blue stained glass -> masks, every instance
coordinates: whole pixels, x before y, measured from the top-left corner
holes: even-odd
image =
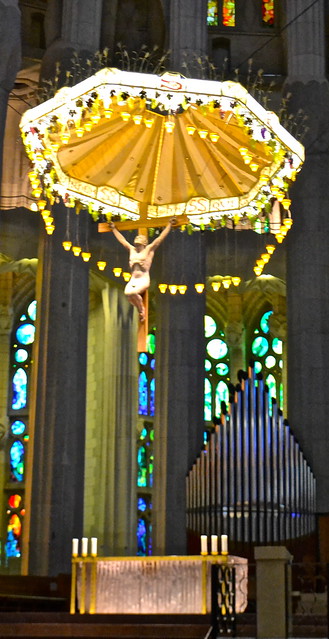
[[[143,518],[139,518],[138,520],[137,527],[137,555],[140,556],[145,556],[146,554],[147,536],[147,531],[146,524]]]
[[[10,451],[10,461],[11,479],[15,481],[23,481],[24,477],[24,447],[22,443],[17,440],[12,444]]]
[[[9,530],[8,532],[5,546],[6,550],[6,555],[8,558],[11,557],[20,557],[21,555],[19,547],[19,543],[12,530]]]
[[[16,337],[18,341],[24,345],[32,344],[34,342],[35,334],[35,327],[33,324],[29,323],[25,323],[20,326],[19,327],[16,332]]]
[[[258,357],[262,357],[268,351],[269,345],[268,347],[268,342],[266,338],[259,336],[254,339],[254,340],[252,344],[252,353]]]
[[[146,373],[142,371],[139,376],[139,414],[143,415],[147,415],[148,413],[148,385]]]
[[[147,364],[148,359],[147,354],[143,352],[144,353],[140,353],[139,358],[139,363],[144,366]]]
[[[155,408],[155,380],[153,377],[150,382],[150,405],[149,412],[150,416],[154,416]]]
[[[145,438],[147,435],[147,429],[145,428],[143,428],[140,435],[139,439],[141,440],[145,439]]]
[[[149,480],[148,485],[149,483],[149,487],[153,487],[153,463],[154,459],[153,455],[150,455],[149,468]]]
[[[204,388],[204,420],[207,421],[211,421],[212,415],[212,392],[211,385],[210,381],[206,378],[205,377]]]
[[[17,349],[19,350],[15,351],[15,359],[18,363],[22,363],[26,361],[28,357],[28,352],[24,349]]]
[[[37,310],[37,303],[35,299],[34,301],[32,301],[28,307],[28,314],[32,321],[34,321],[36,320]]]
[[[140,487],[146,487],[147,485],[147,478],[146,455],[146,450],[144,446],[141,446],[138,451],[137,460],[138,472],[137,481],[137,485]]]
[[[155,367],[155,359],[153,358],[150,363],[150,366],[153,371]]]
[[[204,323],[205,337],[208,338],[212,336],[216,331],[217,326],[215,320],[211,317],[207,315],[205,315],[204,319]]]
[[[138,510],[142,512],[144,512],[147,508],[147,504],[144,498],[140,497],[138,499]]]
[[[20,367],[15,373],[12,380],[13,395],[12,400],[12,409],[18,410],[25,407],[27,402],[27,375],[25,371]]]
[[[218,363],[216,366],[216,370],[219,375],[227,375],[229,371],[228,365],[222,362],[223,363]]]
[[[20,317],[20,321],[26,321],[27,318],[25,314],[24,314]]]
[[[269,311],[265,313],[264,313],[260,321],[260,326],[263,332],[265,333],[269,333],[270,328],[269,327],[269,319],[270,317],[273,313],[273,311]]]
[[[26,428],[26,426],[23,421],[17,420],[13,422],[11,426],[11,430],[12,434],[16,435],[20,435],[23,434]]]
[[[217,385],[216,389],[215,398],[215,409],[216,415],[220,415],[221,413],[221,402],[223,401],[228,404],[229,398],[229,393],[227,384],[223,381],[220,381]]]
[[[261,372],[262,370],[262,363],[258,361],[255,361],[254,364],[254,369],[256,374]]]
[[[207,345],[207,351],[210,356],[214,359],[220,359],[226,356],[228,349],[227,345],[223,340],[219,339],[214,339],[210,341],[209,341]]]

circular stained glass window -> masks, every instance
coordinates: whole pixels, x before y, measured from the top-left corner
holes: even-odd
[[[268,368],[273,368],[275,366],[276,362],[276,360],[274,356],[270,355],[266,357],[265,362],[265,366]]]
[[[24,433],[26,426],[23,421],[17,420],[13,422],[11,426],[11,430],[12,434],[16,435],[20,435]]]
[[[15,352],[15,360],[20,363],[22,363],[26,361],[28,357],[28,352],[24,349],[17,349]]]
[[[144,498],[139,497],[138,500],[138,510],[142,512],[144,512],[146,510],[147,506],[146,502]]]
[[[33,324],[29,323],[24,323],[26,324],[22,324],[17,330],[16,333],[16,337],[19,342],[24,345],[32,344],[34,342],[35,334],[35,328]]]
[[[212,366],[210,361],[207,358],[205,361],[205,369],[206,371],[210,371],[211,370],[211,366]]]
[[[275,398],[276,396],[276,381],[273,375],[271,374],[266,377],[266,383],[269,389],[269,393],[272,398]]]
[[[252,344],[252,353],[258,357],[261,357],[267,353],[269,347],[267,339],[261,336],[257,336],[254,340]]]
[[[222,362],[216,365],[216,370],[219,375],[227,375],[229,371],[228,365]]]
[[[270,317],[273,313],[273,311],[269,311],[265,313],[264,313],[260,321],[260,326],[262,330],[264,333],[268,333],[270,329],[269,328],[269,319]]]
[[[216,332],[217,326],[215,320],[211,317],[207,315],[204,317],[204,321],[205,337],[207,338],[211,337]]]
[[[148,358],[146,353],[140,353],[139,358],[139,363],[144,366],[147,364]]]
[[[32,301],[28,307],[28,314],[31,320],[34,321],[36,320],[37,308],[37,303],[35,299],[34,301]]]
[[[207,345],[207,351],[210,356],[214,359],[220,359],[226,356],[228,351],[228,349],[227,345],[223,340],[219,339],[214,339],[210,341],[209,341]]]
[[[254,364],[254,369],[256,374],[261,372],[262,370],[262,366],[261,362],[257,361],[255,361]]]
[[[272,347],[273,351],[277,354],[282,354],[283,348],[283,344],[282,340],[278,339],[279,338],[274,338],[272,342]]]
[[[17,494],[16,494],[9,496],[8,503],[9,507],[15,509],[19,507],[21,502],[21,496]]]

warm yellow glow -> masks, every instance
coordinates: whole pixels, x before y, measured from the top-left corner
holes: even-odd
[[[281,232],[275,235],[277,241],[280,245],[283,242],[284,236]]]
[[[140,125],[142,121],[142,115],[138,114],[137,114],[133,116],[133,120],[136,125]]]
[[[263,253],[262,255],[261,253],[261,258],[265,265],[266,264],[268,263],[270,259],[270,255],[267,253]]]
[[[220,136],[218,135],[220,134],[214,133],[210,133],[209,136],[211,141],[215,143],[217,142]]]
[[[132,275],[128,272],[124,272],[123,271],[122,276],[125,282],[128,282],[130,280],[131,276]]]
[[[259,166],[256,162],[250,162],[250,169],[254,172],[256,172],[258,170]]]
[[[62,245],[65,251],[69,251],[71,249],[72,243],[72,242],[68,240],[64,240],[62,243]]]
[[[274,246],[276,245],[266,245],[266,249],[269,254],[272,255],[274,252],[276,247]]]
[[[37,208],[41,211],[45,209],[47,203],[46,200],[39,200],[37,203]]]
[[[221,286],[221,282],[217,281],[213,281],[211,284],[214,291],[214,292],[218,292]]]
[[[44,218],[45,225],[47,226],[51,226],[53,224],[54,218],[50,216],[48,216]]]
[[[106,119],[110,119],[113,112],[111,109],[107,108],[104,109],[104,114]]]
[[[76,133],[77,137],[81,138],[84,134],[85,131],[83,127],[79,127],[76,129]]]
[[[120,267],[114,267],[112,270],[115,277],[120,277],[120,276],[122,272],[122,268]]]
[[[32,195],[37,198],[39,198],[40,197],[42,193],[42,189],[39,187],[37,188],[36,188],[32,191]]]
[[[186,128],[188,135],[192,135],[191,136],[195,133],[196,129],[195,127],[191,125],[187,125]]]
[[[128,112],[121,112],[121,117],[124,122],[130,121],[128,120],[131,118],[131,114]]]
[[[293,223],[293,222],[292,218],[286,217],[288,218],[284,218],[283,223],[284,226],[288,229],[290,229]]]
[[[91,257],[91,253],[87,251],[83,251],[81,254],[81,256],[84,262],[88,262],[89,261]]]
[[[100,271],[104,271],[106,267],[106,261],[100,260],[97,261],[97,266]]]
[[[238,149],[240,150],[239,151],[242,157],[246,156],[244,155],[249,155],[248,149],[243,147],[242,147]]]
[[[56,153],[59,149],[59,144],[54,142],[50,144],[52,151]]]
[[[185,294],[187,289],[187,286],[185,285],[179,285],[178,288],[179,293],[181,294]]]
[[[200,129],[199,131],[198,129],[198,133],[201,139],[206,139],[206,138],[208,135],[208,130],[204,130]]]
[[[279,192],[279,187],[275,185],[273,185],[270,187],[271,193],[275,196],[277,196]]]
[[[232,282],[234,286],[238,286],[240,284],[241,280],[241,278],[237,276],[233,276],[232,278]]]
[[[167,288],[167,284],[165,283],[160,283],[158,286],[159,289],[162,294],[164,294],[166,292]]]
[[[80,255],[81,251],[81,247],[77,246],[72,246],[72,251],[74,255],[78,257]]]
[[[84,127],[85,131],[90,132],[92,128],[92,122],[88,121],[90,122],[86,122],[84,125]]]
[[[38,179],[38,173],[35,171],[32,170],[28,172],[28,176],[31,181],[33,181],[37,179]]]
[[[46,226],[46,231],[48,235],[52,235],[55,229],[55,226],[52,224],[48,226]]]
[[[258,266],[255,266],[254,269],[253,269],[256,275],[257,276],[261,275],[262,271],[262,268]]]
[[[144,123],[147,128],[151,128],[153,126],[154,120],[155,119],[148,118],[144,118]]]
[[[284,192],[279,190],[276,196],[278,201],[281,202],[283,202],[285,196]]]
[[[34,212],[38,212],[38,207],[36,202],[32,202],[30,206],[30,210]]]
[[[48,218],[51,214],[51,211],[47,209],[45,209],[41,211],[41,214],[43,218],[44,219]]]
[[[100,118],[101,117],[99,113],[95,113],[90,116],[90,118],[93,124],[97,124],[99,122]]]
[[[63,144],[68,144],[68,143],[70,139],[70,133],[68,132],[63,132],[60,137]]]
[[[178,286],[174,284],[170,284],[168,288],[169,288],[170,293],[173,295],[175,295],[178,289]]]
[[[47,159],[51,157],[51,150],[46,148],[45,148],[43,152],[43,155],[45,159]]]
[[[285,198],[282,200],[282,204],[285,210],[289,210],[291,203],[291,199],[287,198]]]
[[[230,287],[231,283],[231,279],[229,278],[224,278],[222,281],[223,286],[226,290],[227,289]]]
[[[244,163],[248,165],[251,163],[252,158],[253,157],[248,154],[245,154],[243,157]]]
[[[175,123],[171,121],[166,121],[164,124],[165,128],[168,133],[172,133],[175,127]]]
[[[257,259],[256,262],[257,266],[261,267],[262,269],[264,265],[264,261],[261,259]]]
[[[204,283],[196,283],[195,285],[195,289],[198,293],[202,293],[204,289]]]

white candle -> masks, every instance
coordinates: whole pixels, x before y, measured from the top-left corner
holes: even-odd
[[[97,539],[96,537],[92,537],[91,540],[91,556],[97,557]]]
[[[78,548],[79,540],[77,538],[73,538],[72,541],[72,556],[77,556],[78,554]]]
[[[201,554],[207,555],[208,553],[208,545],[207,536],[205,535],[201,535]]]
[[[83,537],[81,541],[81,555],[83,556],[87,556],[88,554],[88,538],[84,537]]]
[[[218,536],[216,535],[211,535],[211,553],[214,554],[218,554]]]
[[[228,536],[223,534],[222,536],[221,534],[221,553],[223,554],[227,554],[228,552]]]

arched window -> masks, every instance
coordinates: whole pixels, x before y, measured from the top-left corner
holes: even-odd
[[[218,26],[219,22],[218,21],[218,0],[208,0],[207,21],[207,25],[210,26]]]
[[[212,420],[213,415],[219,415],[221,411],[221,401],[228,402],[229,396],[228,382],[230,381],[229,358],[229,349],[225,339],[224,331],[220,327],[218,323],[210,316],[206,314],[205,320],[206,355],[205,362],[204,411],[204,418],[207,423]]]
[[[250,350],[250,359],[255,360],[255,373],[262,373],[264,381],[268,386],[270,398],[275,398],[279,407],[283,409],[283,385],[282,380],[283,358],[283,343],[281,339],[274,337],[271,333],[269,321],[273,311],[269,310],[261,315],[259,322],[253,333]]]
[[[11,389],[9,396],[9,403],[8,412],[10,419],[10,427],[7,452],[8,468],[6,487],[7,536],[5,546],[6,557],[21,557],[21,541],[22,524],[25,512],[24,507],[25,472],[26,447],[29,439],[28,428],[29,404],[29,390],[32,360],[32,349],[35,337],[36,301],[32,300],[27,306],[24,313],[20,315],[14,326],[11,337],[11,369],[10,373]]]
[[[235,27],[235,0],[222,0],[222,22],[223,26],[228,27]]]

